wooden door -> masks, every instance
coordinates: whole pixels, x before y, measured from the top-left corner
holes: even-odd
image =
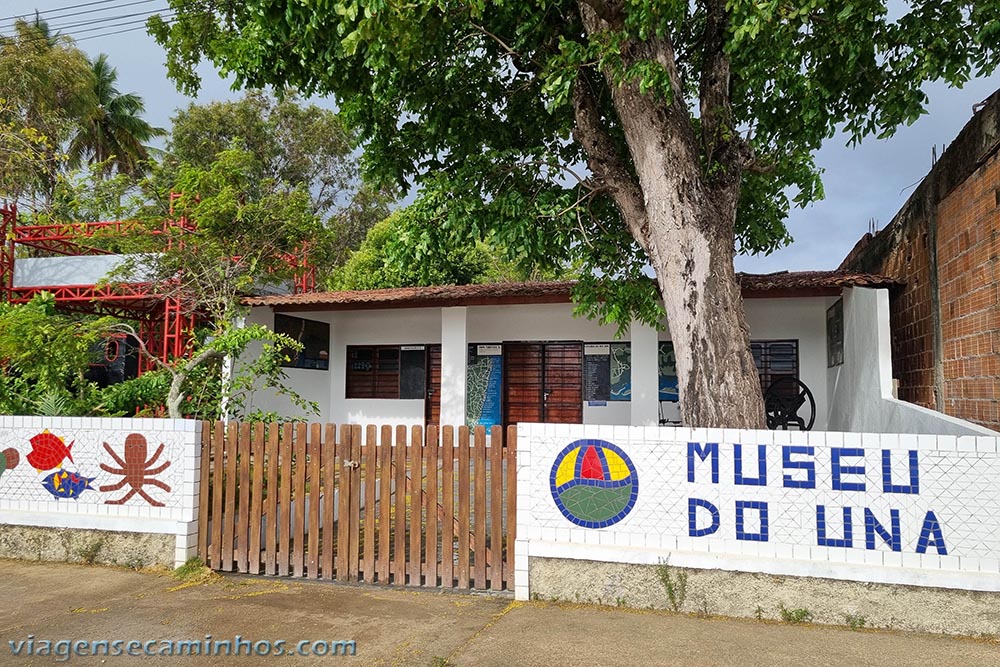
[[[427,424],[440,425],[441,397],[441,345],[428,345],[427,350],[427,367],[425,401],[425,420]]]
[[[503,355],[504,373],[504,423],[508,425],[523,422],[580,423],[582,419],[582,343],[514,343],[504,345]]]
[[[544,390],[543,395],[544,421],[552,423],[582,423],[583,387],[583,348],[581,343],[549,343],[544,345]]]
[[[505,425],[527,422],[544,422],[543,399],[543,345],[538,343],[504,344],[503,353],[504,416]]]

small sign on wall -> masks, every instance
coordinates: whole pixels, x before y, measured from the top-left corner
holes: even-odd
[[[599,402],[629,401],[631,397],[631,351],[629,343],[593,343],[584,345],[584,400],[592,406]]]

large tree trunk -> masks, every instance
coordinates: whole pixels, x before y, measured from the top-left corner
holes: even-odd
[[[673,101],[640,92],[636,83],[618,83],[606,72],[604,82],[595,82],[582,75],[573,88],[577,138],[588,152],[590,168],[611,192],[631,233],[647,251],[659,284],[676,355],[682,418],[686,425],[701,427],[761,428],[765,425],[761,388],[749,345],[749,331],[733,264],[735,218],[740,189],[739,160],[720,160],[723,173],[705,177],[702,167],[703,145],[695,135],[668,41],[654,39],[632,45],[625,58],[659,61],[675,79],[675,93]],[[607,86],[629,149],[626,160],[608,134],[597,99],[602,86]],[[728,88],[728,68],[724,68],[725,81],[709,81],[702,86],[702,126],[714,126],[704,101],[719,92],[710,87]],[[589,5],[581,2],[581,12],[588,34],[600,31],[606,23]]]

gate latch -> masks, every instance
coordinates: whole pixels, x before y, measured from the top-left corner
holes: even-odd
[[[344,460],[343,464],[344,466],[352,469],[356,469],[360,467],[360,462],[352,460]]]

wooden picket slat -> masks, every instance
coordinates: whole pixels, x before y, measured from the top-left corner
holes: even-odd
[[[251,499],[248,529],[249,533],[247,570],[252,574],[258,574],[260,570],[262,513],[264,488],[263,484],[265,461],[264,444],[265,440],[265,425],[261,423],[253,424],[253,435],[251,453],[251,470],[252,474],[251,489]]]
[[[211,486],[210,479],[210,467],[212,452],[212,423],[204,420],[201,424],[201,442],[199,480],[199,507],[198,530],[198,555],[203,563],[210,564],[209,549],[210,493]]]
[[[322,447],[323,487],[322,497],[323,501],[322,555],[321,576],[325,579],[331,580],[335,578],[334,565],[335,542],[336,482],[336,425],[327,423]]]
[[[474,506],[473,510],[474,530],[474,566],[475,588],[480,589],[486,589],[486,544],[487,540],[486,507],[486,434],[484,426],[476,426],[474,434]]]
[[[226,459],[224,481],[224,500],[222,516],[223,531],[222,538],[221,570],[226,571],[233,571],[235,515],[237,508],[237,444],[238,424],[230,423],[227,430],[226,447]]]
[[[454,584],[454,523],[455,519],[454,508],[454,429],[451,425],[442,427],[441,432],[442,436],[441,451],[441,467],[442,511],[440,519],[441,529],[441,585],[446,588],[451,588]]]
[[[424,509],[426,525],[424,538],[426,567],[424,585],[435,588],[438,584],[438,460],[439,448],[438,427],[434,425],[429,425],[426,432],[425,449],[426,487]]]
[[[351,458],[352,464],[349,469],[351,481],[349,524],[349,581],[358,581],[360,566],[359,556],[360,546],[360,518],[361,468],[360,463],[361,459],[362,433],[360,425],[352,425],[351,438]]]
[[[379,496],[378,519],[378,549],[377,574],[379,583],[389,584],[392,521],[391,520],[392,474],[392,427],[384,424],[381,428],[381,443],[379,449]]]
[[[394,495],[394,541],[393,564],[393,582],[397,585],[404,585],[406,581],[406,488],[407,430],[405,426],[397,426],[394,453],[395,482]]]
[[[280,500],[278,528],[278,571],[280,575],[285,576],[289,574],[290,550],[292,540],[291,529],[292,478],[293,434],[293,424],[289,423],[283,425],[279,446],[280,468],[279,476]]]
[[[237,453],[238,463],[238,476],[237,480],[238,488],[238,500],[235,517],[236,553],[236,570],[241,573],[247,572],[249,525],[250,467],[251,450],[250,423],[240,423],[238,431]]]
[[[278,453],[280,433],[279,424],[271,423],[268,429],[266,448],[267,482],[267,500],[264,520],[265,534],[265,574],[272,575],[277,574],[276,567],[278,536],[279,459]]]
[[[321,486],[321,446],[322,426],[318,424],[311,424],[309,431],[309,440],[307,445],[308,475],[307,481],[309,488],[307,494],[309,503],[308,514],[307,556],[307,567],[308,577],[315,579],[319,577],[320,558],[319,547],[320,534]]]
[[[503,536],[502,523],[504,507],[503,496],[503,462],[502,458],[503,446],[503,426],[496,425],[491,428],[489,459],[489,490],[490,494],[489,505],[489,542],[490,556],[488,577],[491,590],[495,591],[502,590],[503,586]]]
[[[350,460],[351,442],[352,431],[350,425],[342,423],[339,442],[336,449],[337,453],[338,483],[337,491],[338,499],[337,535],[336,578],[340,581],[349,581],[349,576],[348,554],[349,550],[350,498],[350,489],[352,478],[348,464]]]
[[[410,488],[409,492],[410,528],[409,540],[410,544],[408,557],[409,563],[409,585],[418,587],[421,583],[421,539],[423,530],[422,513],[423,449],[423,438],[422,427],[416,425],[412,427],[409,451],[409,468]]]
[[[507,435],[505,452],[506,460],[507,486],[506,490],[507,508],[506,531],[506,548],[504,552],[504,576],[507,590],[514,590],[514,557],[516,534],[516,499],[517,489],[516,485],[517,469],[516,453],[517,449],[517,425],[509,425],[507,429]]]
[[[211,544],[209,550],[211,563],[211,567],[215,569],[222,569],[222,559],[221,554],[223,530],[225,439],[224,423],[219,421],[214,424],[213,443],[212,511]]]
[[[294,520],[293,533],[292,560],[293,575],[300,577],[305,575],[305,520],[306,516],[305,503],[306,498],[305,483],[307,468],[306,456],[307,434],[307,425],[303,423],[297,423],[296,428],[294,447],[293,474],[293,516]]]
[[[377,451],[377,431],[375,425],[367,425],[365,433],[365,444],[363,456],[362,486],[364,490],[364,511],[362,559],[364,581],[371,584],[374,580],[375,566],[375,548],[376,532],[375,521],[376,511]]]
[[[470,584],[470,535],[469,531],[470,507],[470,454],[469,431],[467,426],[461,426],[459,430],[459,440],[458,453],[459,481],[458,496],[459,500],[458,517],[458,589],[468,589]]]

